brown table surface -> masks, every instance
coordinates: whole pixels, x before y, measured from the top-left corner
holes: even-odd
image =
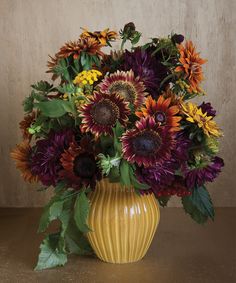
[[[41,209],[10,209],[0,208],[0,282],[24,282],[28,283],[35,282],[74,282],[85,283],[99,282],[104,283],[108,282],[117,283],[133,282],[188,283],[192,282],[209,283],[213,282],[230,283],[236,282],[236,229],[235,225],[236,213],[236,208],[220,208],[216,209],[216,221],[204,226],[195,224],[183,211],[181,208],[166,208],[161,210],[161,222],[153,242],[149,251],[144,259],[138,263],[118,265],[104,263],[94,257],[88,257],[70,256],[67,266],[43,271],[32,271],[36,262],[38,253],[38,248],[43,236],[36,233]]]

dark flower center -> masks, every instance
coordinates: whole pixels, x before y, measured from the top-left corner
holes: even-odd
[[[97,170],[97,166],[96,161],[94,157],[89,155],[90,154],[81,154],[75,158],[74,163],[74,168],[73,168],[75,175],[79,176],[79,177],[88,179],[92,178],[95,174]]]
[[[118,106],[108,99],[105,99],[100,101],[94,105],[91,112],[93,119],[97,124],[104,125],[114,125],[119,118],[119,110]]]
[[[113,83],[109,89],[112,94],[113,92],[119,95],[125,99],[125,101],[127,101],[131,103],[134,103],[136,95],[136,92],[134,88],[131,84],[119,81],[114,83]]]
[[[149,156],[154,154],[159,148],[161,144],[161,139],[158,133],[154,132],[150,130],[146,130],[137,134],[133,139],[132,142],[134,153],[138,155],[145,156]]]
[[[156,121],[162,123],[160,124],[164,124],[166,121],[166,116],[164,112],[159,111],[159,112],[156,113],[155,116]]]

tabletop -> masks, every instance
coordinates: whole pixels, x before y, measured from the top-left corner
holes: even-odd
[[[161,220],[152,244],[145,258],[137,263],[123,264],[107,264],[94,257],[70,256],[66,266],[42,271],[34,271],[42,235],[37,234],[38,223],[42,209],[38,208],[0,208],[0,283],[11,282],[55,282],[104,283],[108,282],[117,283],[147,282],[174,283],[193,283],[197,282],[206,283],[231,283],[236,282],[236,208],[216,208],[216,220],[205,225],[196,225],[181,208],[167,208],[161,209]]]

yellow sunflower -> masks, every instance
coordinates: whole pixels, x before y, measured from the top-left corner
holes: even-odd
[[[197,124],[199,128],[202,128],[204,133],[208,136],[212,135],[213,136],[218,137],[222,136],[222,133],[215,121],[213,121],[213,117],[211,116],[207,116],[207,113],[203,113],[201,108],[198,108],[196,104],[188,102],[189,103],[182,103],[181,107],[182,109],[182,113],[186,115],[186,120],[192,123],[193,123]]]

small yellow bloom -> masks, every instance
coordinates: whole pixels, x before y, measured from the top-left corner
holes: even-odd
[[[222,136],[222,133],[219,128],[215,121],[213,121],[213,117],[211,116],[207,116],[207,113],[203,113],[201,108],[198,108],[196,104],[188,102],[189,103],[182,103],[181,106],[182,113],[186,115],[186,120],[192,123],[193,123],[197,124],[199,128],[202,128],[204,133],[208,136],[212,135],[213,136],[218,137]]]
[[[102,76],[102,73],[100,71],[92,69],[87,71],[85,70],[81,72],[77,75],[73,81],[74,84],[81,86],[87,85],[87,84],[91,85],[95,84],[93,83],[99,80],[97,79]]]

